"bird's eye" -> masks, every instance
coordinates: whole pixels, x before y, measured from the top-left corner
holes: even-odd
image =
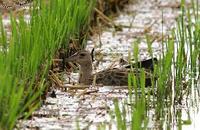
[[[82,57],[86,55],[82,53],[79,55],[82,56]]]

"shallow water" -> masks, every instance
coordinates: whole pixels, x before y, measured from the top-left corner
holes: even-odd
[[[121,14],[113,20],[116,25],[121,25],[123,31],[117,31],[113,28],[103,28],[100,36],[94,35],[88,42],[86,49],[90,51],[95,48],[97,58],[103,56],[103,60],[98,64],[96,72],[102,70],[108,67],[116,61],[117,65],[120,58],[128,59],[129,53],[133,53],[133,43],[139,39],[139,59],[143,60],[151,58],[148,52],[148,47],[145,38],[145,34],[155,39],[152,44],[153,56],[159,58],[161,57],[162,47],[162,35],[167,36],[172,28],[175,27],[176,19],[180,14],[179,8],[180,2],[176,2],[172,0],[158,1],[160,0],[144,0],[135,2],[127,6],[125,10]],[[38,110],[33,113],[32,119],[28,120],[20,121],[18,125],[19,129],[39,129],[43,130],[56,129],[62,130],[71,129],[77,129],[78,126],[82,129],[96,129],[103,123],[107,129],[116,129],[116,123],[110,111],[114,110],[113,100],[116,98],[120,101],[120,106],[129,98],[128,91],[126,86],[89,86],[84,90],[74,90],[66,92],[62,90],[56,90],[56,98],[47,97],[44,105]],[[200,115],[197,108],[199,100],[197,102],[193,102],[194,97],[198,97],[196,90],[193,95],[190,95],[190,101],[187,96],[182,105],[173,105],[171,109],[171,115],[176,114],[173,107],[174,107],[182,113],[181,119],[187,121],[188,119],[188,110],[190,114],[191,122],[186,125],[182,125],[182,129],[186,130],[189,129],[200,129],[198,125],[198,119],[200,119]],[[164,126],[160,126],[159,121],[155,121],[155,110],[150,108],[148,115],[151,120],[149,121],[148,126],[149,129],[160,129],[160,127],[167,128]],[[178,129],[177,126],[176,116],[170,120],[172,120],[171,129]],[[77,80],[77,72],[71,75],[76,83]],[[65,75],[67,84],[68,75]],[[196,106],[190,105],[196,103]],[[127,121],[131,119],[127,117]],[[128,126],[130,122],[126,122]],[[66,85],[66,87],[70,85]]]

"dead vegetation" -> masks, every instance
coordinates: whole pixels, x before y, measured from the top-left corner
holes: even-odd
[[[54,87],[58,85],[60,88],[61,81],[58,80],[58,78],[56,78],[56,75],[59,76],[61,72],[66,71],[68,72],[71,71],[71,68],[74,68],[74,63],[73,65],[68,63],[66,63],[65,58],[70,56],[85,46],[84,40],[90,35],[99,34],[101,31],[101,27],[109,26],[113,27],[117,30],[120,30],[120,26],[116,25],[112,22],[112,18],[109,17],[112,17],[117,16],[119,12],[123,10],[124,6],[130,2],[130,0],[98,0],[94,9],[94,11],[91,17],[91,21],[89,27],[85,29],[90,29],[88,30],[81,30],[79,33],[79,34],[76,39],[70,39],[69,44],[70,45],[66,48],[61,48],[55,56],[55,59],[53,59],[52,70],[50,76],[51,81],[53,81]],[[88,33],[89,31],[89,35]]]

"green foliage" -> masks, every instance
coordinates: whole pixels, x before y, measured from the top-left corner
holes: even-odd
[[[53,0],[46,4],[45,1],[34,1],[32,10],[31,11],[31,18],[29,22],[25,21],[23,16],[20,16],[17,21],[15,17],[11,14],[10,17],[12,32],[12,36],[8,38],[3,27],[2,18],[0,15],[0,28],[1,32],[0,41],[0,129],[13,129],[16,122],[19,117],[25,117],[29,116],[31,112],[37,108],[40,103],[40,98],[45,88],[45,82],[52,59],[55,53],[61,46],[67,48],[68,43],[69,39],[74,37],[78,37],[79,32],[84,30],[87,26],[89,19],[94,3],[93,1],[89,2],[88,0]]]
[[[118,130],[126,130],[126,112],[124,107],[123,106],[123,111],[121,112],[120,110],[119,103],[117,99],[116,98],[114,102],[115,108],[115,113],[117,122],[117,126]]]
[[[181,9],[182,13],[177,22],[177,26],[171,31],[171,35],[167,39],[163,39],[162,45],[164,50],[159,61],[157,65],[154,66],[154,71],[152,79],[153,81],[157,76],[156,84],[152,81],[153,85],[148,88],[144,88],[145,75],[143,71],[139,78],[132,74],[129,74],[128,84],[129,94],[129,100],[128,98],[130,109],[126,109],[125,111],[129,111],[131,108],[132,118],[127,121],[131,121],[130,128],[136,130],[143,129],[147,129],[148,121],[150,120],[155,120],[155,124],[159,124],[158,129],[171,129],[171,124],[176,123],[178,129],[182,129],[182,125],[188,125],[192,124],[190,115],[188,111],[188,119],[182,119],[182,110],[178,107],[182,107],[182,102],[188,99],[194,105],[199,104],[199,98],[194,95],[195,92],[198,91],[199,72],[200,68],[199,64],[200,48],[200,26],[198,10],[198,2],[193,0],[191,9],[185,9],[185,0],[181,0]],[[122,129],[124,124],[121,123],[124,118],[120,109],[119,104],[118,106],[115,101],[115,113],[117,120],[117,125],[118,129]],[[137,62],[138,56],[138,43],[134,43],[134,51],[133,56]],[[148,46],[148,50],[151,57],[153,56],[151,46],[151,41],[150,37],[146,36]],[[149,115],[149,111],[155,111]],[[124,108],[126,104],[123,104],[122,107]],[[155,125],[153,128],[157,128]],[[129,124],[125,121],[128,126]],[[152,119],[152,115],[154,118]]]

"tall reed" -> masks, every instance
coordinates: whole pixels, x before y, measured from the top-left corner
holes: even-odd
[[[182,117],[182,111],[180,108],[183,102],[187,102],[188,100],[194,104],[199,102],[199,98],[194,95],[197,90],[199,93],[198,85],[200,66],[199,67],[200,45],[200,29],[198,9],[198,1],[192,0],[192,8],[186,9],[186,5],[184,0],[181,0],[181,16],[178,18],[176,26],[171,32],[171,35],[167,39],[163,39],[162,45],[164,50],[158,63],[158,64],[154,66],[154,73],[153,75],[157,77],[156,84],[154,84],[150,87],[145,89],[141,86],[144,86],[144,75],[139,77],[135,77],[134,75],[130,74],[128,82],[129,82],[129,94],[130,98],[126,100],[128,100],[131,105],[132,117],[125,121],[123,119],[123,122],[131,121],[130,128],[133,129],[147,129],[148,125],[156,129],[170,129],[176,127],[178,129],[182,129],[182,125],[184,125]],[[115,100],[115,112],[117,123],[118,129],[122,129],[126,128],[123,123],[118,123],[124,118],[126,118],[122,116],[122,111],[129,111],[123,109],[120,109]],[[138,56],[138,43],[134,43],[134,57],[137,62]],[[149,49],[150,55],[153,56],[149,37],[147,35],[147,42]],[[188,120],[184,123],[191,124],[190,114],[188,114]],[[176,126],[172,126],[172,124],[176,124]],[[191,106],[194,107],[195,110],[195,106]],[[149,120],[151,123],[149,124]]]
[[[0,129],[13,129],[18,118],[21,117],[28,117],[32,111],[34,111],[40,104],[40,98],[46,86],[46,82],[48,71],[55,53],[61,46],[67,48],[69,39],[74,37],[78,37],[79,32],[87,29],[89,18],[90,15],[95,2],[86,0],[54,0],[49,2],[43,1],[34,1],[30,12],[31,16],[29,23],[25,21],[23,15],[16,19],[11,13],[10,18],[12,31],[12,35],[9,39],[3,27],[2,17],[0,17],[0,28],[1,32],[0,41]]]

